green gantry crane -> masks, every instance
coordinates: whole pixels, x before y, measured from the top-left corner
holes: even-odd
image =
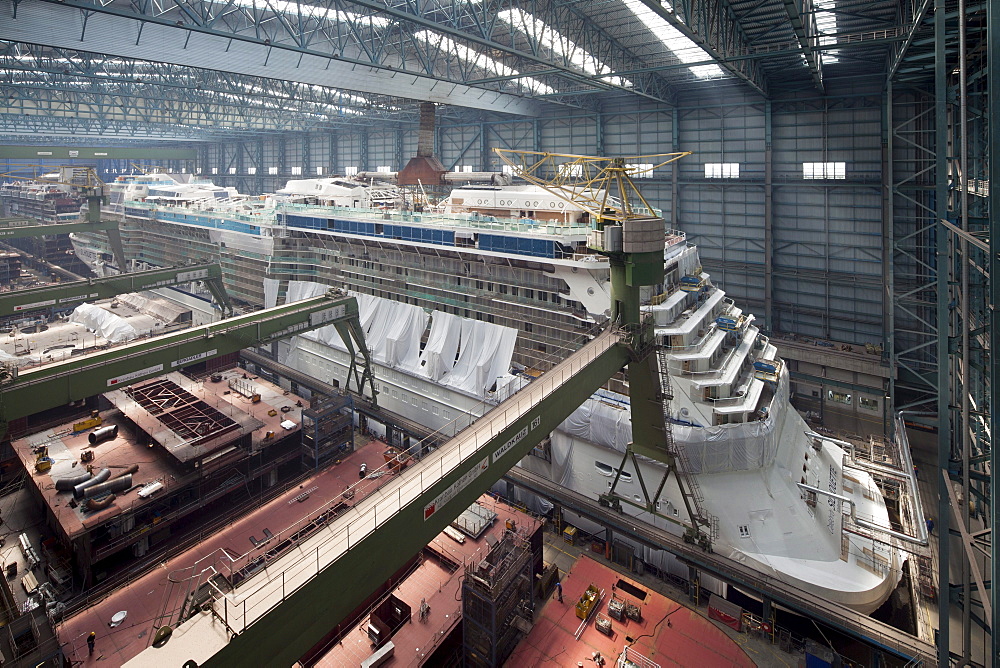
[[[127,272],[127,266],[119,228],[116,221],[102,220],[100,205],[106,202],[106,185],[97,175],[96,171],[90,167],[55,167],[39,165],[21,165],[16,172],[0,174],[0,178],[6,178],[69,186],[83,195],[87,202],[86,220],[76,223],[41,224],[31,219],[21,218],[0,219],[0,240],[76,232],[105,231],[114,257],[120,271]],[[40,175],[29,177],[19,175],[26,168],[33,168],[37,171],[58,170],[59,177],[55,179]]]
[[[238,589],[214,602],[212,618],[195,615],[189,624],[226,624],[232,636],[217,646],[185,646],[183,640],[170,640],[161,648],[147,648],[148,660],[201,662],[205,666],[245,666],[265,655],[274,666],[295,663],[386,580],[564,421],[582,402],[617,373],[628,367],[634,439],[626,458],[637,452],[667,463],[668,471],[652,497],[642,482],[646,503],[639,507],[655,513],[655,502],[672,471],[683,494],[688,496],[665,416],[665,401],[651,325],[640,317],[640,289],[663,282],[665,223],[652,208],[613,203],[604,193],[600,210],[594,207],[595,232],[592,245],[611,259],[613,322],[603,333],[493,409],[427,457],[407,475],[400,476],[335,520],[313,556],[312,545],[297,545],[295,570],[315,562],[316,573],[297,589],[282,592],[280,600],[255,601]],[[602,162],[605,179],[630,186],[631,160],[567,156],[572,161]],[[692,502],[688,508],[692,521],[686,528],[686,539],[710,550],[710,538],[701,530],[708,522]],[[252,578],[246,584],[257,591],[272,591]],[[551,160],[553,154],[505,151]],[[554,194],[574,202],[571,196],[546,183]],[[514,164],[521,177],[538,171]],[[621,510],[616,495],[601,501]],[[281,556],[271,560],[269,569],[282,569]],[[331,561],[321,565],[321,554]],[[667,163],[686,154],[672,155]]]
[[[193,281],[204,281],[225,316],[233,315],[233,307],[223,284],[221,266],[217,263],[202,264],[151,270],[24,289],[0,294],[0,317],[68,305],[88,300],[109,298],[122,294],[181,284]]]
[[[612,158],[501,149],[493,150],[522,177],[560,198],[577,205],[589,213],[595,228],[588,240],[589,247],[609,258],[612,294],[612,320],[621,327],[629,338],[632,353],[628,373],[633,441],[628,444],[609,491],[599,498],[602,504],[621,510],[622,504],[628,504],[684,527],[686,540],[709,550],[718,533],[718,520],[705,511],[697,479],[688,474],[684,451],[676,447],[672,436],[670,410],[672,395],[666,351],[655,344],[651,320],[641,318],[640,299],[642,287],[662,285],[664,276],[665,222],[656,210],[645,200],[632,180],[633,176],[654,171],[691,153],[683,152]],[[657,502],[671,474],[675,479],[691,523],[685,523],[656,509]],[[651,495],[635,457],[636,453],[666,464],[665,474]],[[632,494],[617,494],[622,471],[630,458],[644,496],[641,502],[633,501]]]
[[[352,358],[345,387],[349,388],[352,381],[359,394],[367,384],[373,398],[377,397],[371,370],[370,358],[359,319],[357,300],[337,290],[332,290],[324,295],[117,347],[108,350],[72,358],[62,362],[21,371],[10,365],[0,365],[0,438],[4,435],[10,421],[96,395],[129,384],[171,372],[202,361],[332,324],[340,334]],[[359,364],[356,352],[364,359]]]

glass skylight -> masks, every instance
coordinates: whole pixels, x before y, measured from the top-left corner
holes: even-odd
[[[835,36],[838,26],[837,16],[834,11],[836,4],[836,0],[814,0],[813,4],[815,11],[816,28],[819,36],[818,41],[820,45],[836,44],[837,40]],[[824,63],[833,63],[838,62],[838,51],[827,50],[822,52],[822,59]]]
[[[445,51],[455,53],[458,58],[492,74],[513,79],[520,79],[526,87],[535,93],[545,95],[555,93],[555,89],[531,77],[523,76],[516,70],[479,52],[457,43],[449,38],[431,31],[425,30],[414,34],[414,38],[439,47]]]
[[[669,51],[683,63],[690,63],[711,60],[709,54],[664,19],[638,0],[623,0],[625,5],[661,42]],[[719,78],[727,76],[726,72],[717,64],[692,66],[688,69],[696,76],[703,79]],[[668,10],[672,10],[671,4],[662,1],[663,6]]]
[[[231,0],[233,5],[255,9],[267,9],[277,13],[286,13],[294,15],[300,15],[320,19],[325,19],[336,22],[368,23],[374,27],[383,28],[387,27],[391,22],[388,18],[376,16],[364,15],[284,0],[270,0],[266,2],[259,2],[255,0]]]
[[[595,76],[602,75],[600,79],[618,86],[631,87],[632,83],[627,79],[612,75],[610,67],[600,62],[593,56],[531,14],[516,8],[499,12],[497,18],[509,24],[514,29],[529,35],[542,46],[559,57],[564,58],[573,66],[586,74]]]

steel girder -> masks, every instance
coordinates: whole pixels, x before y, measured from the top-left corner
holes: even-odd
[[[817,41],[818,30],[816,24],[815,13],[809,11],[812,7],[812,0],[783,0],[784,9],[801,48],[814,83],[817,89],[822,92],[824,90],[822,68],[822,60],[819,53],[812,48]]]
[[[707,2],[700,0],[683,0],[673,3],[673,9],[657,0],[641,0],[642,3],[707,52],[722,67],[745,82],[761,95],[768,96],[768,83],[757,59],[738,57],[750,53],[747,37],[726,0]]]
[[[291,17],[287,5],[260,0],[178,3],[165,6],[155,2],[107,3],[73,0],[57,3],[0,1],[0,39],[29,43],[43,41],[46,45],[87,50],[115,55],[325,86],[393,95],[404,89],[410,98],[527,115],[540,113],[536,102],[495,89],[473,87],[428,70],[423,63],[403,60],[409,55],[397,48],[413,40],[393,22],[380,29],[384,18],[361,15],[346,2],[329,0],[321,5],[296,5],[298,13]],[[372,35],[362,35],[361,22]]]
[[[104,392],[128,384],[167,373],[213,357],[234,353],[242,349],[274,341],[330,324],[336,325],[359,318],[356,298],[332,291],[325,295],[161,336],[15,373],[9,371],[0,384],[0,431],[5,431],[9,421]],[[370,355],[363,338],[354,342],[365,361],[365,373],[355,390],[360,393],[367,386],[373,397],[377,396],[370,372]],[[352,356],[351,369],[355,368],[356,362]]]
[[[0,114],[0,134],[6,141],[33,144],[40,144],[40,136],[48,139],[71,140],[77,138],[92,142],[93,138],[114,139],[116,145],[125,142],[135,142],[146,146],[150,140],[159,141],[204,141],[212,138],[196,128],[178,128],[151,126],[138,121],[121,121],[82,119],[72,117],[58,118],[43,116],[21,116],[10,114]]]
[[[672,93],[657,75],[647,73],[624,87],[603,79],[616,69],[642,69],[631,54],[575,9],[539,4],[536,13],[564,38],[591,53],[607,67],[593,76],[559,54],[543,50],[552,33],[548,30],[527,40],[494,17],[497,5],[462,2],[394,7],[368,0],[326,0],[315,5],[282,4],[261,0],[179,2],[166,5],[150,2],[122,3],[69,0],[58,3],[21,3],[14,6],[0,37],[25,42],[38,41],[38,34],[51,46],[78,47],[124,56],[162,60],[186,65],[389,94],[405,90],[409,98],[533,116],[540,111],[538,104],[522,97],[534,93],[523,77],[545,76],[557,92],[565,88],[569,94],[615,88],[662,102],[672,102]],[[485,65],[486,57],[499,64],[500,70]],[[500,75],[481,84],[484,76]]]

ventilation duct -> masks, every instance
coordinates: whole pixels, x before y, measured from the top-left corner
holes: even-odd
[[[78,485],[91,479],[91,473],[85,471],[73,477],[57,479],[55,482],[55,489],[59,491],[71,491]]]
[[[116,438],[118,434],[118,425],[107,425],[109,426],[102,427],[90,433],[88,437],[89,443],[93,445],[105,440]]]
[[[84,490],[83,497],[89,499],[98,497],[108,493],[125,491],[132,486],[132,477],[130,473],[126,475],[88,488]]]
[[[74,498],[79,499],[84,497],[84,493],[87,489],[104,482],[110,478],[111,474],[111,469],[105,468],[93,477],[86,481],[75,486],[73,489]]]

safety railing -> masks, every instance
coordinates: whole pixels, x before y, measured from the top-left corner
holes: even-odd
[[[265,560],[256,576],[244,581],[231,593],[221,593],[215,604],[215,612],[237,634],[259,619],[365,539],[409,505],[419,501],[422,495],[470,458],[489,457],[490,453],[484,451],[494,438],[586,368],[589,364],[619,341],[619,336],[609,329],[555,367],[492,410],[445,445],[410,468],[408,473],[391,484],[374,491],[339,517],[337,521],[320,527],[293,550],[269,563]],[[230,574],[238,571],[252,558],[249,553],[237,559],[215,555],[219,560],[232,562],[215,566],[221,573]],[[270,541],[279,543],[283,536],[277,533]]]

